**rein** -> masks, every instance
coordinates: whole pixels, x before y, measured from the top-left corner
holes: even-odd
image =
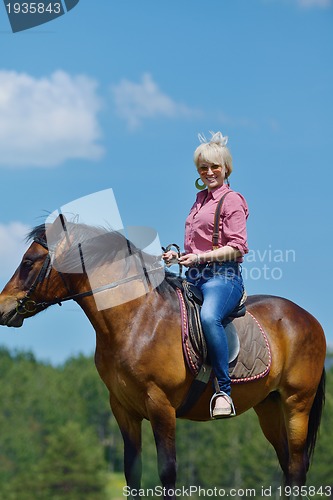
[[[85,292],[75,293],[71,293],[66,283],[62,273],[58,271],[65,285],[68,290],[69,294],[61,298],[56,297],[55,299],[47,301],[37,302],[30,298],[39,284],[41,284],[50,271],[51,258],[49,253],[48,253],[36,278],[28,291],[22,299],[18,299],[16,309],[17,313],[23,315],[36,312],[38,308],[45,309],[50,306],[57,304],[61,306],[63,302],[71,300],[76,300],[87,297],[106,290],[111,289],[142,277],[143,276],[148,277],[147,282],[150,283],[150,281],[147,269],[144,267],[144,272],[107,284]],[[48,250],[48,246],[44,240],[36,237],[33,242],[40,244],[44,248]],[[80,250],[80,255],[83,269],[86,274],[84,265],[82,252]],[[164,268],[163,266],[159,266],[158,268],[154,268],[153,271]]]

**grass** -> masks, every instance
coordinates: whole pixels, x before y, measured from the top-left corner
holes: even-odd
[[[113,500],[124,500],[123,489],[124,486],[126,485],[125,480],[123,473],[111,473],[110,472],[109,479],[106,489],[107,494],[107,498],[109,498]]]

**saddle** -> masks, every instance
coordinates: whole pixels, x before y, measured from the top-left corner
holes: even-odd
[[[176,413],[180,417],[186,414],[198,400],[209,382],[213,380],[214,376],[209,360],[206,343],[200,320],[200,310],[203,300],[202,293],[198,288],[181,277],[170,273],[166,273],[166,280],[176,291],[179,301],[182,320],[182,342],[184,355],[187,365],[195,377],[188,394]],[[223,323],[227,337],[229,354],[229,372],[232,383],[242,383],[264,377],[269,372],[271,363],[271,354],[267,338],[263,329],[254,316],[246,310],[246,293],[238,306]]]
[[[172,273],[166,273],[166,279],[177,292],[180,300],[184,303],[186,314],[186,324],[188,333],[184,340],[189,342],[189,349],[193,352],[189,352],[189,364],[195,375],[199,370],[201,365],[207,363],[207,350],[206,343],[202,328],[200,317],[200,311],[203,301],[203,296],[200,289],[180,276],[173,275]],[[236,318],[244,317],[246,313],[246,306],[245,304],[247,296],[245,290],[239,303],[229,316],[224,320],[223,324],[227,336],[229,352],[229,363],[235,359],[239,351],[240,345],[237,332],[232,322]]]

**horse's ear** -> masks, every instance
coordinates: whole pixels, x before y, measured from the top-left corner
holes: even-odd
[[[59,214],[58,216],[51,225],[47,227],[46,232],[46,238],[48,247],[51,248],[55,246],[59,241],[63,237],[66,235],[67,231],[67,221],[64,215],[63,214]]]
[[[66,222],[67,224],[67,220],[66,218],[63,214],[59,214],[58,219],[60,219],[60,221],[64,230],[66,230],[65,228]]]

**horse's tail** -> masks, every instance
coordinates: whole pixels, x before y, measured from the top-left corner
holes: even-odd
[[[322,415],[323,408],[325,403],[325,393],[326,375],[324,367],[321,377],[310,413],[309,418],[307,439],[306,446],[309,462],[311,461],[314,451],[315,447]]]

